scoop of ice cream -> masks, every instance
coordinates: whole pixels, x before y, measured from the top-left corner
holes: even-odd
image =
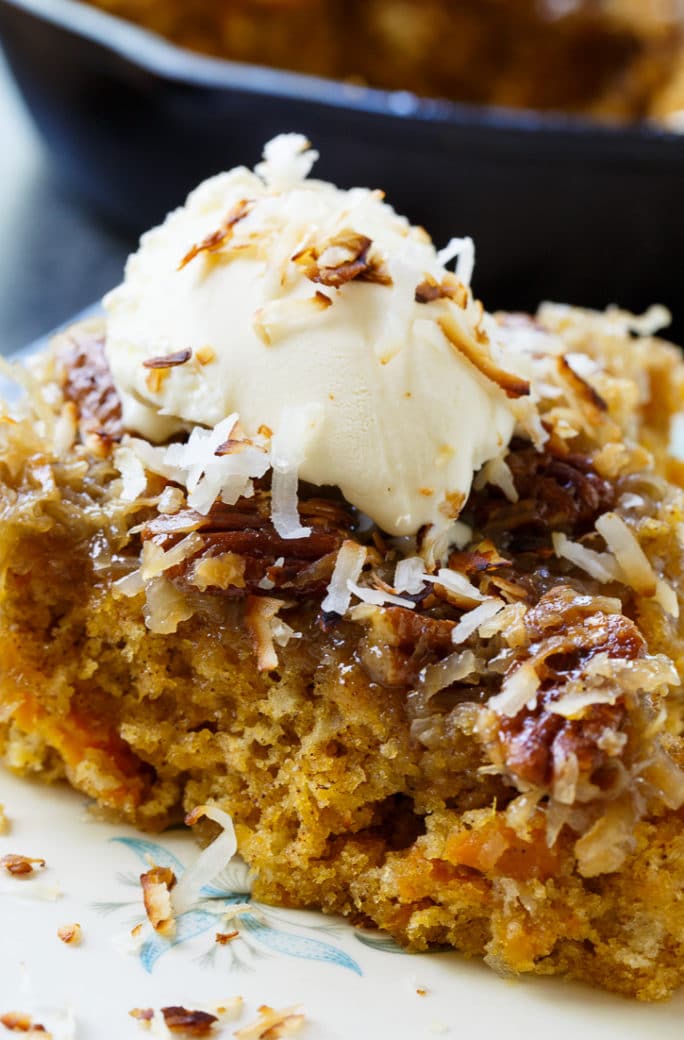
[[[509,397],[526,392],[524,382],[503,372],[486,334],[486,318],[468,289],[471,243],[456,241],[439,255],[425,231],[410,224],[383,201],[382,193],[365,189],[341,190],[331,184],[306,179],[317,156],[299,135],[284,135],[271,142],[254,173],[242,167],[203,182],[164,224],[143,236],[138,252],[129,258],[123,284],[106,297],[108,356],[122,400],[126,426],[157,442],[193,426],[213,427],[235,412],[247,437],[266,432],[297,464],[299,478],[317,485],[336,485],[348,500],[391,534],[414,534],[423,524],[442,523],[458,515],[477,469],[504,452],[515,425]],[[456,274],[447,273],[445,263],[461,250]]]

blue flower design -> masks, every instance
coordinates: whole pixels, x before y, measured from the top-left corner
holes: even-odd
[[[227,952],[231,966],[237,969],[251,969],[251,960],[259,956],[278,955],[325,963],[346,969],[360,976],[364,973],[357,961],[337,945],[304,933],[323,933],[330,937],[346,934],[346,929],[334,923],[308,924],[290,920],[280,912],[257,903],[250,896],[248,870],[245,864],[236,860],[226,868],[213,884],[204,886],[201,891],[202,899],[197,907],[177,917],[175,934],[170,939],[154,934],[144,942],[139,951],[141,965],[150,973],[159,959],[174,946],[186,943],[210,931],[222,931],[227,918],[232,920],[240,935],[241,943],[218,947],[214,940],[202,957],[202,961],[213,962],[218,950]],[[186,868],[176,855],[161,844],[140,838],[117,837],[110,840],[126,847],[148,868],[150,862],[172,869],[178,878]],[[124,909],[129,910],[137,905],[137,901],[96,904],[98,912],[112,914]],[[120,883],[130,885],[130,878],[119,874]]]

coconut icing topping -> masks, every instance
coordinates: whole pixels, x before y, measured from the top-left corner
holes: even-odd
[[[308,177],[317,156],[303,137],[291,133],[271,140],[254,172],[242,167],[204,181],[163,224],[144,235],[137,252],[128,259],[124,282],[106,297],[108,357],[122,402],[125,426],[155,443],[189,430],[191,446],[175,445],[167,462],[193,467],[194,479],[219,496],[223,485],[205,480],[205,472],[221,473],[239,422],[239,443],[269,459],[252,472],[245,458],[240,463],[251,478],[272,467],[274,496],[291,514],[298,480],[338,487],[349,501],[391,535],[413,534],[426,524],[442,528],[458,516],[478,469],[503,457],[514,430],[517,409],[528,394],[527,382],[508,368],[505,346],[496,339],[495,326],[471,294],[472,242],[455,239],[439,254],[426,232],[395,213],[379,192],[360,188],[345,190]],[[456,258],[455,274],[445,266]],[[210,453],[203,469],[203,447]]]

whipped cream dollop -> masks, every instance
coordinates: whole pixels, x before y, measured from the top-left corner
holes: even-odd
[[[237,412],[244,437],[271,437],[274,472],[281,454],[305,482],[339,487],[346,499],[392,535],[413,534],[426,523],[443,527],[457,516],[469,492],[475,471],[504,454],[515,425],[513,402],[527,391],[524,381],[505,371],[504,348],[497,344],[492,322],[471,295],[472,242],[455,239],[440,255],[425,231],[397,215],[379,192],[358,188],[346,190],[307,177],[317,156],[303,137],[291,133],[272,140],[254,172],[242,167],[206,180],[164,223],[143,236],[138,251],[129,258],[123,284],[106,297],[108,357],[121,398],[126,427],[157,443],[197,426],[212,428]],[[459,253],[455,275],[444,266]]]

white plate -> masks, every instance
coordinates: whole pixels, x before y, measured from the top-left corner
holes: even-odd
[[[380,934],[355,929],[343,921],[318,914],[265,907],[251,901],[244,891],[246,871],[232,867],[219,879],[199,908],[181,917],[174,944],[156,937],[131,950],[130,929],[144,918],[139,877],[152,860],[179,873],[199,853],[188,831],[170,831],[157,838],[93,819],[83,797],[62,786],[47,787],[0,772],[0,798],[11,820],[11,832],[0,838],[0,852],[44,857],[48,867],[32,880],[0,876],[0,1015],[10,1010],[27,1011],[53,1032],[55,1040],[70,1037],[69,1016],[80,1040],[132,1040],[150,1035],[128,1015],[129,1009],[177,1005],[208,1010],[235,995],[244,997],[244,1012],[238,1021],[222,1023],[212,1033],[221,1040],[256,1018],[262,1003],[279,1009],[300,1003],[307,1018],[301,1040],[419,1040],[440,1035],[479,1040],[548,1037],[552,1040],[637,1040],[681,1037],[684,991],[668,1004],[645,1005],[552,979],[501,980],[483,965],[452,954],[408,955]],[[57,936],[58,926],[79,922],[84,938],[79,946],[65,946]],[[240,935],[225,947],[216,943],[215,934],[238,928]],[[247,907],[230,919],[231,906]]]
[[[489,1039],[547,1036],[555,1040],[599,1037],[603,1040],[681,1037],[684,993],[668,1004],[644,1005],[551,979],[502,980],[481,964],[453,954],[410,955],[399,951],[390,940],[316,913],[276,909],[253,903],[244,892],[245,871],[231,868],[200,907],[180,919],[176,944],[155,937],[135,951],[128,932],[144,915],[138,876],[149,865],[145,855],[180,872],[199,853],[189,832],[173,830],[156,837],[93,819],[83,797],[61,786],[48,786],[0,774],[0,797],[12,822],[10,834],[0,837],[0,856],[11,852],[45,858],[48,867],[30,880],[0,877],[0,1014],[10,1010],[29,1011],[49,1029],[62,1012],[72,1010],[78,1039],[123,1040],[149,1035],[128,1013],[131,1008],[175,1005],[207,1009],[238,994],[245,998],[244,1013],[238,1022],[227,1022],[214,1030],[216,1038],[231,1038],[234,1031],[254,1019],[260,1004],[281,1008],[301,1003],[307,1020],[301,1040],[369,1040],[377,1038],[416,1040],[437,1035]],[[57,936],[58,926],[79,922],[84,938],[79,946],[65,946]],[[215,934],[237,928],[241,934],[225,947],[216,943]],[[235,903],[248,906],[233,921],[225,917]]]

